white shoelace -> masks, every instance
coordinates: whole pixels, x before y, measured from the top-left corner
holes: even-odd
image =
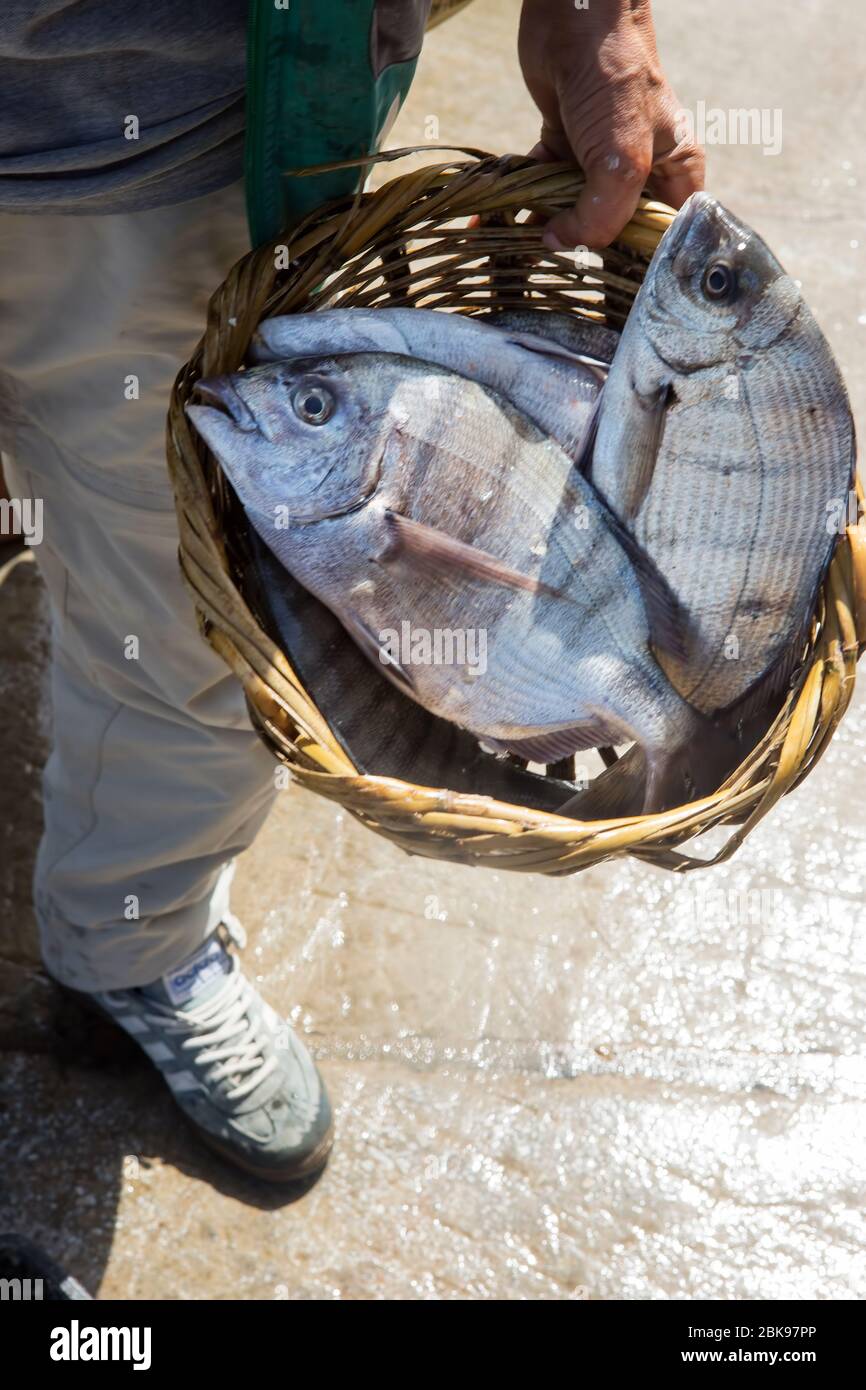
[[[236,958],[232,958],[232,966],[223,987],[202,1004],[177,1013],[158,1006],[151,1012],[146,1010],[145,1017],[152,1026],[168,1032],[190,1032],[194,1034],[181,1043],[182,1048],[197,1052],[197,1060],[202,1064],[220,1063],[211,1074],[211,1081],[216,1082],[228,1077],[234,1080],[246,1074],[246,1079],[225,1093],[228,1100],[239,1100],[251,1093],[277,1066],[276,1055],[264,1056],[267,1046],[263,1019],[257,1026],[248,1012],[255,995]]]

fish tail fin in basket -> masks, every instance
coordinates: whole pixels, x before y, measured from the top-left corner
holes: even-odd
[[[673,749],[661,747],[648,750],[636,743],[582,791],[566,801],[557,813],[580,820],[609,820],[662,812],[709,795],[716,791],[739,765],[749,744],[742,742],[731,725],[701,718],[698,731],[688,741]]]
[[[705,726],[698,735],[679,747],[671,748],[655,748],[647,750],[644,791],[643,814],[648,815],[677,808],[714,791],[725,779],[730,769],[733,740],[715,730],[707,720]]]

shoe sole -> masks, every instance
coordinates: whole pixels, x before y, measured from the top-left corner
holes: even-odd
[[[289,1169],[263,1168],[238,1155],[230,1146],[222,1144],[215,1136],[195,1125],[182,1109],[178,1106],[194,1133],[204,1145],[233,1166],[258,1179],[275,1184],[292,1184],[310,1178],[323,1170],[332,1149],[334,1140],[334,1128],[332,1123],[317,1147],[301,1162],[295,1164]]]
[[[291,1184],[310,1178],[323,1169],[333,1146],[334,1136],[333,1120],[322,1139],[313,1151],[301,1160],[286,1168],[262,1167],[247,1159],[194,1122],[177,1101],[168,1082],[160,1070],[130,1034],[117,1023],[112,1014],[87,993],[73,989],[50,977],[56,988],[65,996],[74,1000],[76,1004],[102,1021],[107,1021],[115,1032],[134,1047],[137,1055],[160,1077],[175,1106],[196,1138],[211,1151],[236,1168],[263,1181],[274,1184]]]

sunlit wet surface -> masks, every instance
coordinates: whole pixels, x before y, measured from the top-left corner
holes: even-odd
[[[246,966],[315,1050],[335,1101],[339,1141],[322,1180],[295,1203],[260,1191],[201,1152],[146,1067],[123,1074],[60,1066],[48,1056],[10,1053],[4,1067],[1,1220],[44,1241],[91,1290],[121,1298],[861,1298],[866,1296],[864,1173],[866,1166],[866,948],[861,907],[866,870],[866,694],[861,693],[818,768],[723,867],[678,878],[631,861],[599,866],[571,880],[504,874],[410,859],[327,802],[289,788],[238,872],[236,906],[251,932]],[[740,0],[726,9],[725,27],[682,23],[683,5],[659,4],[662,48],[683,100],[784,108],[786,141],[776,161],[744,147],[712,150],[713,190],[758,227],[795,275],[831,339],[859,408],[863,403],[866,287],[854,241],[863,225],[859,133],[865,104],[853,68],[864,18],[850,10],[844,33],[816,31],[816,17],[773,0],[756,13]],[[427,113],[439,112],[439,139],[526,149],[536,137],[530,108],[511,78],[515,4],[482,0],[432,38],[421,77],[392,143],[422,140]],[[466,78],[454,84],[455,54],[468,42]],[[16,925],[17,874],[2,906]],[[798,85],[811,72],[808,111]]]

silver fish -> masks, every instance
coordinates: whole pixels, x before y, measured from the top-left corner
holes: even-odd
[[[551,765],[579,748],[637,740],[646,751],[646,809],[685,800],[689,747],[703,735],[703,722],[673,689],[653,656],[649,643],[676,645],[676,621],[664,584],[621,544],[614,522],[563,451],[495,392],[450,372],[398,355],[358,354],[304,362],[284,362],[198,383],[201,397],[218,405],[189,405],[187,413],[226,471],[254,528],[286,569],[333,612],[369,658],[419,704],[495,747]],[[485,637],[485,663],[415,654],[413,638],[421,633],[435,646],[436,634]],[[412,652],[385,635],[406,633],[412,634]]]
[[[660,662],[681,695],[707,715],[764,697],[789,676],[836,538],[834,517],[844,510],[854,466],[854,429],[845,388],[829,347],[798,290],[761,239],[707,194],[695,193],[680,212],[657,251],[625,327],[599,406],[589,477],[671,585],[687,617],[685,654],[660,653]]]
[[[404,308],[361,309],[348,307],[263,320],[250,346],[249,361],[255,363],[363,352],[382,352],[413,357],[454,371],[498,392],[557,442],[576,463],[582,463],[594,407],[606,375],[612,336],[610,330],[585,320],[569,331],[569,315],[523,311],[482,318],[431,310]]]

